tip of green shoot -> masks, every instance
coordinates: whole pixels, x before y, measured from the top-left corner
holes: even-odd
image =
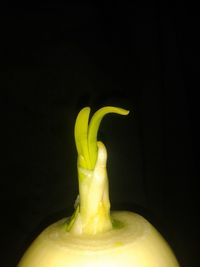
[[[109,113],[115,113],[121,115],[128,115],[130,111],[119,107],[108,106],[104,107],[103,107],[96,111],[89,122],[90,108],[91,107],[86,107],[81,110],[78,115],[76,120],[75,127],[75,140],[78,153],[79,157],[79,164],[84,168],[93,169],[95,165],[97,156],[97,135],[100,123],[104,116]]]

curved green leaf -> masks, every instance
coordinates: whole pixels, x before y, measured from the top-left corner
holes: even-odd
[[[90,122],[88,132],[88,144],[89,156],[91,164],[92,170],[94,167],[96,162],[97,156],[97,135],[100,123],[104,116],[109,113],[114,113],[122,115],[126,115],[130,112],[129,111],[121,108],[109,106],[105,107],[104,107],[95,112]]]
[[[79,113],[76,119],[74,134],[75,136],[75,141],[77,150],[79,157],[79,164],[82,166],[80,167],[91,169],[91,165],[90,160],[88,146],[88,123],[90,111],[90,108],[88,107],[84,107]]]

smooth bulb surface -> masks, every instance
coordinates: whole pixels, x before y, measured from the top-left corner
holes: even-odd
[[[141,216],[135,213],[123,211],[125,212],[112,212],[111,217],[119,223],[119,227],[113,229],[103,233],[94,236],[80,235],[76,235],[66,232],[64,224],[67,219],[63,219],[45,229],[33,243],[26,252],[19,263],[18,267],[180,267],[172,251],[166,242],[154,227],[146,220]]]

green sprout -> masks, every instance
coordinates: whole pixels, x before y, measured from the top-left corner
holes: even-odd
[[[79,113],[76,120],[75,127],[75,141],[77,150],[79,157],[79,165],[83,168],[90,169],[88,170],[92,170],[94,169],[97,157],[97,136],[100,123],[104,116],[109,113],[114,113],[122,115],[126,115],[130,112],[129,111],[118,107],[107,106],[100,109],[96,111],[89,122],[90,108],[88,107],[83,108]]]
[[[114,113],[122,115],[126,115],[130,112],[118,107],[107,106],[100,109],[95,112],[90,121],[89,122],[90,108],[88,107],[83,108],[79,113],[76,120],[74,133],[75,135],[75,141],[78,154],[78,160],[77,165],[78,169],[79,191],[75,204],[75,211],[67,223],[66,231],[72,231],[77,234],[78,233],[95,234],[110,229],[114,225],[110,216],[110,205],[108,187],[108,180],[106,166],[107,152],[103,143],[97,141],[97,136],[100,123],[104,116],[109,113]]]

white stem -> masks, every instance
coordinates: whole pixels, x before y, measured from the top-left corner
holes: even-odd
[[[99,233],[104,232],[112,228],[112,225],[110,215],[110,205],[108,184],[107,169],[106,170],[107,152],[105,147],[102,142],[97,142],[98,150],[98,154],[96,164],[94,170],[90,170],[82,168],[78,164],[79,186],[79,209],[78,213],[77,213],[70,231],[76,234],[89,234],[93,235]]]

